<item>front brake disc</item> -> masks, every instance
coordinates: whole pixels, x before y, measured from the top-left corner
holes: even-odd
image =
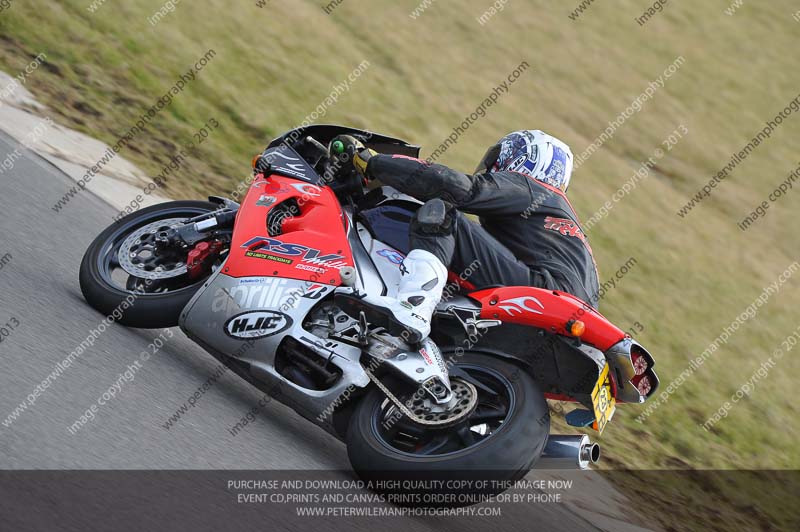
[[[167,279],[177,277],[187,272],[187,267],[184,260],[159,255],[156,245],[156,233],[166,231],[183,223],[186,218],[170,218],[151,223],[141,227],[129,235],[123,242],[119,250],[118,255],[120,265],[129,275],[141,278],[156,279]]]

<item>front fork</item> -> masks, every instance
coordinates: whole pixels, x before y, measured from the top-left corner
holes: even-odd
[[[158,232],[155,236],[156,247],[163,250],[174,249],[188,250],[186,260],[187,271],[190,277],[194,279],[204,276],[228,243],[228,231],[233,229],[240,204],[224,198],[212,196],[209,200],[220,205],[219,209],[186,220],[181,226],[171,228]]]
[[[182,226],[159,232],[156,236],[156,242],[163,246],[179,246],[185,248],[193,246],[199,242],[207,239],[210,232],[232,230],[240,205],[228,199],[215,196],[210,196],[209,201],[221,205],[219,209],[186,220]]]

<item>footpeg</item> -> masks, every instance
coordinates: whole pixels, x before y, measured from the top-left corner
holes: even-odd
[[[582,409],[576,409],[566,414],[565,419],[570,426],[577,427],[589,427],[595,420],[595,415],[588,410]]]
[[[468,336],[473,336],[478,334],[479,330],[484,330],[492,327],[501,325],[503,323],[501,320],[491,319],[479,319],[476,311],[472,309],[464,309],[456,307],[450,307],[446,310],[451,313],[461,324]]]
[[[476,335],[478,331],[501,325],[503,321],[492,319],[474,319],[470,318],[464,322],[465,328],[469,335]]]
[[[366,316],[364,312],[360,310],[358,321],[358,341],[360,345],[364,347],[368,346],[369,342],[368,340],[369,328]]]

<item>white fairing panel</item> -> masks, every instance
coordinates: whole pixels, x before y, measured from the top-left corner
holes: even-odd
[[[388,245],[378,240],[374,239],[366,228],[359,224],[358,227],[358,233],[361,240],[384,283],[387,291],[385,295],[390,296],[395,296],[398,288],[401,276],[400,267],[405,255]]]

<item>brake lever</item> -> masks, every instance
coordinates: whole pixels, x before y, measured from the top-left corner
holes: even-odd
[[[326,147],[321,143],[312,137],[311,136],[307,136],[305,140],[311,144],[319,150],[326,155],[328,155],[328,148]]]

